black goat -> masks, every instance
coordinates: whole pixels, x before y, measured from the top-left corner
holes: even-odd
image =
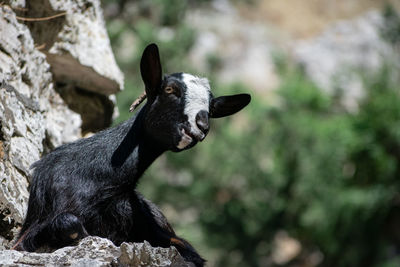
[[[187,241],[177,236],[159,209],[149,201],[143,198],[135,189],[138,180],[151,163],[166,150],[179,151],[192,147],[199,141],[204,139],[209,129],[209,117],[214,118],[230,115],[240,110],[250,102],[250,95],[244,94],[214,98],[211,93],[208,80],[183,73],[166,75],[163,79],[158,49],[155,44],[150,44],[143,52],[140,68],[148,100],[136,115],[118,126],[102,131],[91,137],[58,147],[33,165],[34,170],[30,192],[27,215],[15,247],[20,250],[33,251],[42,246],[57,248],[72,244],[89,234],[108,238],[118,245],[124,241],[141,242],[146,239],[151,245],[164,247],[175,246],[184,258],[198,266],[204,266],[204,261]]]

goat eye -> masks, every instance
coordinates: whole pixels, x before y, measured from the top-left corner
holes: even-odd
[[[174,92],[174,89],[171,87],[167,87],[163,90],[168,94],[170,94]]]

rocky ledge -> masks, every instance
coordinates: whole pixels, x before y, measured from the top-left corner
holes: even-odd
[[[194,266],[193,264],[185,262],[183,258],[174,247],[167,248],[153,247],[147,242],[141,243],[122,243],[120,247],[115,246],[110,240],[98,237],[88,237],[81,240],[77,246],[64,247],[51,253],[37,253],[21,252],[13,250],[4,250],[0,251],[0,266],[86,266],[90,267],[111,266],[115,267],[120,266],[174,266],[176,267],[181,266],[185,267]]]

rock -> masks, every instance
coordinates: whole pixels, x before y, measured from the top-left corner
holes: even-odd
[[[219,1],[213,1],[213,9],[204,9],[188,10],[185,20],[198,31],[197,38],[194,45],[189,54],[189,58],[192,64],[202,72],[210,68],[214,71],[212,64],[217,64],[215,72],[221,82],[227,83],[240,82],[248,85],[261,95],[267,94],[279,85],[279,78],[276,73],[274,63],[271,54],[274,48],[271,42],[271,32],[264,25],[245,20],[238,14],[236,9],[232,4],[224,0]]]
[[[353,109],[357,107],[357,101],[363,94],[363,88],[362,79],[357,71],[365,73],[378,69],[385,60],[393,56],[393,50],[381,37],[380,30],[383,25],[383,18],[379,11],[372,11],[355,19],[339,22],[327,28],[321,35],[314,39],[295,42],[293,46],[293,55],[295,60],[303,66],[306,73],[317,85],[328,92],[332,92],[338,88],[342,89],[344,94],[344,103],[348,108]]]
[[[46,56],[46,60],[50,65],[50,70],[53,76],[53,87],[58,92],[70,109],[81,115],[82,121],[81,129],[84,134],[98,131],[107,127],[111,124],[114,112],[113,94],[123,89],[123,75],[116,63],[111,48],[104,22],[99,0],[34,0],[23,2],[24,1],[10,1],[12,6],[16,6],[14,10],[20,18],[28,27],[36,45]],[[51,116],[54,120],[57,116]]]
[[[25,17],[32,18],[53,16],[60,14],[66,14],[44,22],[35,21],[26,23],[31,31],[35,42],[40,45],[44,45],[44,50],[47,55],[47,59],[50,64],[56,81],[65,83],[72,81],[78,87],[97,93],[105,95],[109,95],[117,92],[123,88],[123,75],[116,63],[111,48],[104,22],[101,8],[99,0],[30,0],[26,5],[27,10],[22,13]]]
[[[112,94],[120,90],[123,85],[123,76],[115,62],[105,28],[99,0],[74,0],[64,1],[34,0],[30,1],[10,0],[0,6],[0,165],[0,248],[9,248],[25,216],[28,198],[28,188],[31,170],[30,166],[44,154],[62,144],[73,141],[81,137],[81,132],[97,131],[107,127],[111,124],[114,110],[115,98]],[[23,18],[41,18],[61,13],[60,16],[42,21],[30,21]]]
[[[1,181],[0,194],[0,235],[2,239],[1,245],[7,247],[9,241],[13,239],[18,228],[22,223],[27,205],[30,165],[39,159],[42,153],[47,149],[53,148],[80,136],[80,116],[69,109],[61,98],[54,90],[49,65],[44,54],[35,49],[34,42],[27,27],[17,21],[15,14],[9,6],[0,6],[0,81],[1,85],[0,94],[0,177]],[[52,131],[49,125],[57,125],[69,132]]]
[[[97,237],[89,237],[84,239],[76,246],[65,247],[50,253],[36,253],[22,252],[11,250],[6,250],[0,251],[0,265],[3,266],[61,266],[69,265],[76,266],[110,266],[114,259],[120,254],[119,250],[111,241]]]
[[[51,253],[36,253],[22,252],[11,250],[6,250],[0,251],[0,266],[86,266],[90,267],[117,266],[133,266],[137,267],[142,266],[153,266],[157,267],[166,266],[193,266],[193,264],[185,262],[174,247],[168,248],[151,247],[148,242],[140,243],[123,243],[120,247],[116,247],[110,240],[98,237],[87,237],[79,242],[77,246],[64,247]]]
[[[194,264],[186,262],[179,253],[174,247],[166,248],[157,247],[155,248],[150,245],[146,240],[144,243],[122,243],[120,247],[120,251],[121,253],[118,259],[119,264],[123,266],[176,266],[189,267],[194,266]]]

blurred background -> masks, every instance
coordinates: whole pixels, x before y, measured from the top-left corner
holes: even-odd
[[[252,103],[234,117],[212,121],[212,129],[205,141],[191,150],[176,154],[169,152],[156,161],[141,180],[139,189],[145,196],[159,205],[179,235],[190,241],[208,261],[208,266],[400,266],[400,0],[301,0],[295,1],[263,0],[103,0],[102,5],[115,56],[125,75],[125,90],[116,97],[120,115],[113,124],[128,119],[130,103],[144,91],[138,67],[142,51],[148,43],[155,42],[159,45],[165,73],[185,71],[209,78],[215,96],[243,92],[252,94]]]

